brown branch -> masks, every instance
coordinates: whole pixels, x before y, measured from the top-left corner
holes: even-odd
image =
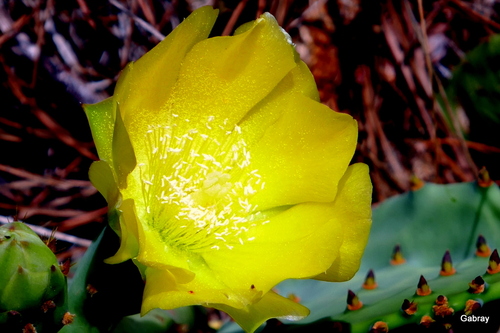
[[[245,7],[245,6],[248,1],[249,0],[243,0],[238,3],[238,4],[231,16],[222,33],[222,36],[229,36],[233,30],[235,24],[236,24],[237,20],[241,14],[241,13]]]
[[[32,173],[22,169],[16,168],[6,165],[0,164],[0,171],[6,172],[18,177],[27,179],[31,181],[31,184],[36,184],[44,186],[51,186],[61,190],[65,190],[76,187],[92,187],[90,181],[78,180],[67,180],[65,179],[61,180],[53,178],[46,177]],[[7,185],[13,188],[20,188],[14,184],[28,181],[15,181]]]
[[[38,108],[34,108],[33,113],[38,119],[41,122],[50,130],[54,133],[54,134],[60,141],[73,148],[77,150],[80,154],[93,160],[98,160],[98,157],[87,148],[86,147],[91,145],[80,142],[73,138],[67,130],[61,126],[51,117],[44,111]]]
[[[159,41],[164,40],[165,36],[149,23],[138,17],[116,0],[109,0],[110,3],[128,15],[141,27],[145,30],[149,32],[152,36],[156,37]]]
[[[63,233],[58,231],[55,231],[38,226],[22,222],[27,226],[31,228],[34,232],[43,237],[54,237],[58,240],[60,240],[74,244],[84,247],[88,247],[91,245],[92,241]],[[13,222],[13,220],[0,215],[0,224],[5,224]]]
[[[70,218],[59,223],[58,224],[58,230],[65,231],[70,230],[94,221],[102,221],[102,216],[106,214],[108,209],[107,206],[99,209],[88,212],[82,213],[76,216]]]
[[[454,4],[460,9],[470,15],[470,16],[484,24],[488,25],[492,27],[497,30],[500,30],[500,23],[498,23],[483,15],[482,15],[469,7],[463,2],[465,1],[455,0],[449,0]]]
[[[0,202],[0,208],[5,209],[17,211],[17,215],[21,216],[25,219],[33,216],[40,215],[54,217],[62,217],[67,218],[77,216],[82,214],[82,210],[68,209],[48,208],[40,207],[22,206],[11,204],[5,204]]]
[[[28,23],[32,16],[31,14],[25,14],[18,19],[14,22],[13,22],[8,31],[4,31],[2,35],[0,35],[0,47],[6,42],[10,39],[18,34],[23,27],[25,25]],[[6,22],[6,20],[3,21]]]
[[[466,146],[470,149],[473,149],[479,152],[486,153],[500,153],[500,148],[488,145],[481,143],[470,141],[464,141]],[[435,139],[439,145],[462,146],[462,140],[458,138],[447,137],[445,138],[439,138]],[[416,141],[423,143],[427,148],[437,144],[431,140],[421,140],[407,139],[406,142],[414,144]]]

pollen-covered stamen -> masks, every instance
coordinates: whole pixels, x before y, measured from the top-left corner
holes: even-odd
[[[241,128],[235,124],[231,129],[225,120],[224,125],[216,125],[213,117],[208,117],[205,126],[185,130],[186,124],[181,121],[191,124],[186,119],[174,118],[170,126],[151,126],[145,136],[149,153],[147,162],[139,165],[146,211],[146,219],[152,228],[156,229],[168,245],[195,251],[209,248],[218,249],[222,247],[231,248],[237,244],[243,244],[254,239],[245,235],[246,231],[260,223],[264,223],[256,206],[251,204],[251,197],[264,188],[265,184],[257,169],[251,167],[251,154],[244,139]]]

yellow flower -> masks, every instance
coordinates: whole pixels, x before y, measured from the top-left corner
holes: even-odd
[[[335,112],[318,102],[318,93],[311,74],[294,49],[289,37],[269,13],[240,27],[233,36],[208,38],[218,12],[206,6],[193,13],[164,40],[137,62],[129,64],[120,77],[113,97],[94,105],[85,106],[100,159],[91,166],[90,179],[107,200],[110,208],[110,222],[122,241],[117,253],[106,261],[115,264],[133,258],[146,281],[142,310],[143,315],[154,308],[170,309],[191,305],[209,306],[225,311],[250,333],[268,318],[301,319],[309,313],[308,309],[273,292],[272,288],[282,280],[312,278],[330,281],[349,280],[356,271],[368,237],[371,220],[371,185],[366,164],[349,165],[357,142],[357,124],[350,116]]]

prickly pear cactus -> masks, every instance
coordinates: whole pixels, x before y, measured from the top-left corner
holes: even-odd
[[[27,226],[20,222],[14,222],[0,226],[0,332],[55,332],[62,325],[61,321],[64,313],[64,308],[66,288],[66,279],[60,268],[56,257],[41,239]]]
[[[374,209],[372,231],[360,269],[351,281],[340,283],[329,283],[311,280],[288,280],[277,286],[278,292],[295,300],[311,309],[310,316],[299,322],[287,322],[279,327],[279,331],[310,332],[348,332],[357,333],[397,331],[402,332],[492,332],[496,333],[500,326],[499,308],[500,304],[500,260],[497,249],[500,245],[500,188],[491,182],[483,182],[481,186],[476,183],[468,183],[444,185],[428,184],[417,190],[387,200]],[[221,333],[238,332],[231,323],[222,328]],[[274,331],[268,326],[264,331]]]

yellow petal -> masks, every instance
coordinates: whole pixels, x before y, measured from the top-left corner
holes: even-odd
[[[326,273],[314,277],[315,279],[329,281],[346,281],[352,278],[359,268],[361,258],[367,243],[371,224],[371,203],[372,185],[369,176],[368,166],[364,164],[358,163],[349,167],[344,177],[339,185],[339,194],[337,200],[339,209],[338,214],[349,216],[349,223],[343,236],[343,242],[338,256]]]
[[[232,299],[232,294],[221,292],[213,284],[210,289],[203,283],[199,283],[198,278],[181,283],[183,271],[146,268],[146,285],[141,312],[142,316],[154,308],[171,309],[191,305],[202,305],[219,309],[226,312],[242,327],[248,332],[252,332],[268,319],[273,318],[292,320],[300,320],[309,314],[309,310],[301,305],[270,291],[264,295],[255,289],[249,288],[237,295],[246,294],[248,299],[253,299],[254,302],[242,304],[238,299]],[[208,300],[216,303],[207,303]]]
[[[250,288],[243,290],[233,291],[228,289],[222,282],[217,279],[213,278],[213,272],[207,267],[201,264],[196,275],[187,270],[166,266],[161,268],[148,267],[146,270],[146,282],[141,313],[144,314],[154,308],[172,309],[183,306],[196,305],[211,306],[210,302],[223,303],[233,308],[242,308],[257,300],[262,296],[261,292]]]
[[[280,82],[269,95],[268,95],[256,105],[242,118],[238,124],[242,129],[245,140],[247,144],[251,145],[260,140],[268,128],[272,128],[282,115],[287,112],[287,108],[283,106],[288,104],[290,100],[294,100],[296,95],[303,95],[311,98],[315,100],[319,100],[316,84],[312,75],[305,63],[300,61]]]
[[[297,94],[282,103],[281,107],[286,110],[276,122],[268,128],[261,140],[251,149],[252,159],[251,164],[253,169],[257,169],[265,185],[264,189],[256,194],[250,201],[261,209],[265,209],[277,206],[294,204],[311,201],[316,202],[326,202],[333,201],[336,195],[337,185],[344,173],[353,155],[357,140],[357,123],[349,115],[335,112],[323,105],[309,98]]]
[[[108,162],[102,160],[100,161],[96,161],[91,164],[89,171],[89,179],[96,188],[106,200],[108,204],[108,222],[111,228],[119,235],[121,235],[121,229],[119,221],[118,213],[116,209],[119,205],[121,200],[121,196],[117,186],[113,172]]]
[[[301,305],[270,291],[263,296],[258,302],[250,305],[243,309],[232,308],[225,305],[214,304],[212,306],[229,314],[246,332],[251,333],[255,331],[259,326],[267,320],[273,318],[292,320],[301,320],[309,314],[309,310],[305,307]]]
[[[91,164],[89,171],[89,178],[92,183],[101,194],[106,200],[108,204],[108,207],[113,208],[115,207],[118,201],[119,197],[119,193],[115,179],[111,168],[108,162],[103,160],[99,161],[96,161]]]
[[[226,242],[216,251],[208,251],[202,254],[206,263],[217,275],[216,277],[232,290],[240,290],[251,286],[265,293],[278,283],[289,278],[306,278],[317,275],[326,270],[335,259],[342,243],[343,225],[345,221],[338,217],[334,216],[335,210],[333,204],[305,203],[290,208],[270,218],[268,223],[249,229],[246,233],[225,236]]]
[[[271,92],[290,70],[296,66],[295,52],[273,16],[266,15],[252,23],[252,27],[243,33],[229,37],[216,37],[205,40],[195,45],[185,58],[178,79],[168,106],[167,113],[173,113],[178,115],[180,119],[188,119],[191,126],[197,126],[198,130],[206,129],[207,117],[215,117],[209,126],[214,127],[229,125],[229,128],[221,129],[221,133],[233,127],[248,111]]]
[[[147,130],[147,125],[151,120],[152,116],[160,116],[162,109],[172,92],[172,88],[176,82],[181,65],[185,56],[195,44],[207,38],[217,17],[218,11],[206,6],[197,10],[190,15],[160,43],[154,48],[134,63],[130,63],[120,76],[115,91],[114,97],[120,106],[124,122],[127,126],[133,121],[135,130],[139,132]]]
[[[249,284],[265,293],[278,283],[288,278],[307,278],[321,274],[330,268],[335,271],[335,275],[329,270],[328,280],[344,280],[348,275],[352,275],[357,268],[369,234],[371,219],[371,188],[366,165],[356,164],[349,168],[339,185],[339,192],[333,203],[305,203],[294,206],[269,218],[269,223],[259,225],[238,236],[226,235],[226,240],[232,248],[222,247],[217,251],[202,253],[206,263],[215,272],[220,272],[218,278],[232,289],[242,289]],[[332,267],[333,262],[336,266]]]

